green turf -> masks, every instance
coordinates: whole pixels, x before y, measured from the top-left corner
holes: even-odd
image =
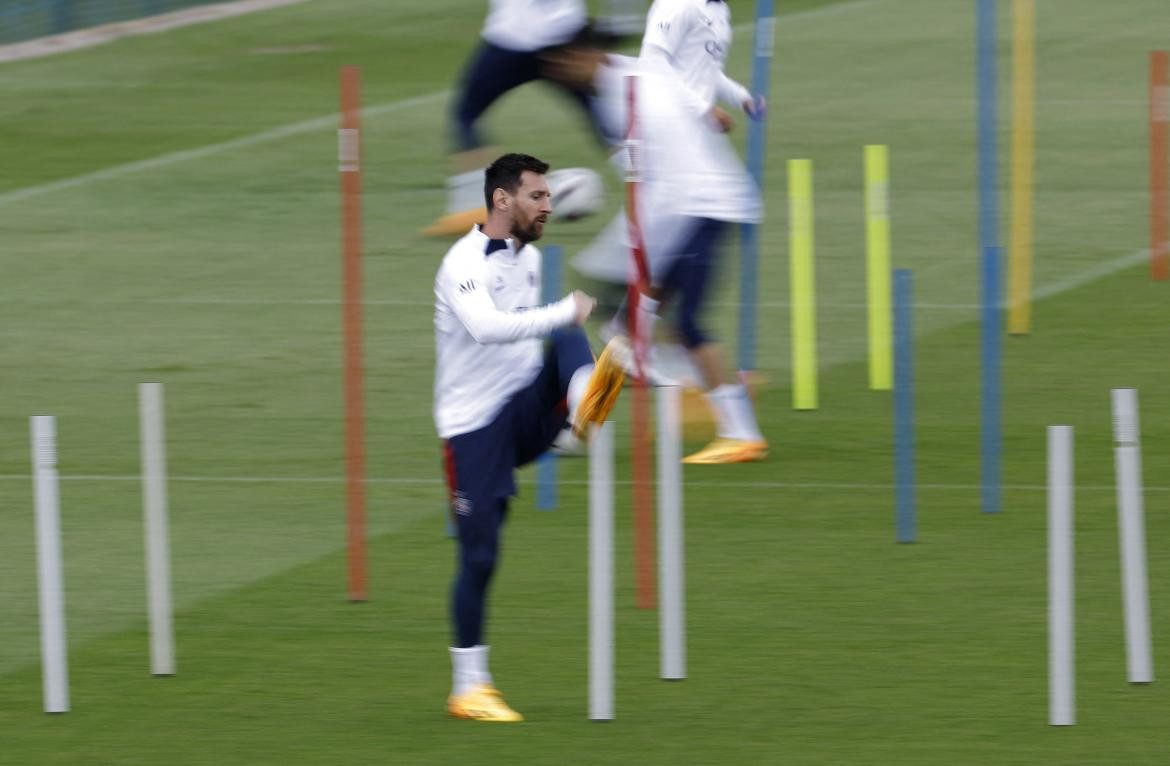
[[[761,423],[776,449],[768,464],[687,470],[689,680],[674,685],[656,681],[656,615],[634,610],[627,522],[620,537],[618,720],[606,726],[586,722],[584,464],[565,464],[561,511],[532,512],[532,471],[523,472],[492,608],[493,671],[529,724],[500,730],[448,721],[441,713],[449,678],[445,597],[454,555],[444,536],[437,447],[431,420],[431,278],[444,246],[414,234],[441,207],[446,94],[482,21],[480,0],[432,0],[424,4],[320,1],[0,68],[0,605],[0,763],[630,763],[1163,763],[1170,748],[1165,687],[1125,685],[1107,389],[1141,388],[1156,669],[1170,662],[1161,632],[1170,605],[1168,356],[1169,302],[1133,255],[1146,246],[1144,53],[1167,38],[1156,0],[1129,0],[1126,13],[1089,0],[1040,5],[1038,66],[1037,289],[1034,336],[1005,339],[1005,513],[980,514],[972,4],[916,0],[781,3],[776,59],[760,296]],[[365,77],[366,271],[372,602],[345,604],[335,113],[337,66],[358,62]],[[920,544],[893,545],[890,397],[865,391],[860,147],[871,141],[891,144],[895,263],[916,269]],[[1046,726],[1044,510],[1044,425],[1077,426],[1079,726],[1060,730]],[[26,416],[44,411],[59,416],[73,713],[41,714]],[[166,383],[179,676],[153,680],[147,673],[134,385],[147,379]],[[822,410],[790,411],[784,161],[795,156],[815,160]],[[502,148],[527,150],[561,164],[604,166],[575,113],[537,85],[508,97],[488,120]],[[738,26],[730,73],[748,79],[751,2],[732,3]],[[734,338],[734,268],[715,299],[715,326]],[[551,226],[546,239],[577,249],[602,220]],[[153,166],[87,174],[161,156]]]

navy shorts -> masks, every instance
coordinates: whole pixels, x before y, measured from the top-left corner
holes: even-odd
[[[699,318],[713,275],[718,243],[727,226],[724,221],[702,218],[688,218],[681,224],[687,229],[682,234],[682,241],[661,282],[663,293],[661,301],[677,301],[677,325],[681,343],[687,348],[692,349],[710,342],[710,336],[700,325]]]
[[[515,469],[532,461],[546,451],[567,423],[568,413],[566,397],[569,381],[579,368],[594,361],[584,330],[576,328],[554,331],[542,368],[533,382],[512,396],[489,425],[475,431],[450,437],[443,442],[444,462],[452,514],[458,525],[461,539],[466,543],[465,533],[474,535],[489,531],[479,529],[481,525],[497,526],[502,520],[501,506],[506,507],[506,499],[516,494]]]
[[[465,151],[481,147],[486,142],[477,127],[478,120],[496,100],[509,91],[531,81],[543,79],[540,57],[543,51],[513,51],[482,41],[480,45],[467,64],[460,86],[460,91],[452,107],[452,138],[456,151]],[[599,140],[607,146],[619,137],[606,135],[597,111],[588,92],[575,90],[554,82],[552,84],[566,94],[583,109]]]

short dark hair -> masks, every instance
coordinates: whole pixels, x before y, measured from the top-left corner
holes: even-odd
[[[509,153],[497,158],[485,171],[484,191],[486,206],[489,212],[493,209],[493,196],[496,189],[501,188],[510,194],[515,194],[521,183],[521,176],[524,171],[528,171],[541,175],[548,172],[549,168],[548,164],[532,156],[524,154]]]

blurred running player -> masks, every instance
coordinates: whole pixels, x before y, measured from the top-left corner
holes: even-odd
[[[639,298],[639,326],[652,337],[660,302],[677,302],[676,333],[697,369],[716,418],[718,439],[684,460],[689,463],[709,464],[760,461],[767,456],[768,445],[757,425],[752,403],[743,384],[728,382],[722,352],[703,324],[704,303],[712,280],[720,239],[731,223],[758,223],[763,212],[758,190],[720,129],[721,121],[676,72],[665,68],[654,54],[637,60],[585,50],[572,50],[555,58],[549,73],[577,87],[593,86],[598,108],[613,130],[626,124],[628,77],[636,83],[636,118],[639,149],[636,165],[640,178],[638,216],[650,271],[649,293]],[[623,312],[619,312],[616,331],[623,332]]]
[[[481,117],[504,94],[528,82],[543,79],[541,55],[571,42],[597,44],[611,44],[622,32],[629,34],[632,9],[642,0],[622,0],[614,5],[605,29],[591,27],[583,0],[490,0],[489,11],[484,24],[481,42],[466,65],[450,115],[454,174],[447,180],[448,200],[446,213],[423,231],[430,236],[459,236],[472,225],[486,221],[486,211],[482,204],[483,167],[496,152],[488,146],[479,124]],[[562,85],[561,89],[583,112],[602,143],[608,146],[617,138],[600,130],[588,91]]]

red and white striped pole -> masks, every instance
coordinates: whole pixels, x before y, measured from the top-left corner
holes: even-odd
[[[633,265],[628,290],[628,324],[632,335],[636,371],[632,393],[632,421],[631,438],[632,456],[634,544],[636,587],[636,604],[639,608],[653,609],[656,602],[654,504],[650,447],[649,402],[645,365],[651,340],[640,319],[639,304],[641,295],[649,290],[650,278],[638,214],[638,188],[640,180],[641,147],[637,127],[637,76],[627,76],[625,80],[627,93],[626,170],[626,207]]]
[[[346,446],[347,532],[348,595],[350,601],[367,601],[367,585],[365,541],[365,470],[363,388],[362,299],[362,240],[360,94],[360,68],[351,66],[341,68],[341,120],[339,132],[339,168],[341,189],[345,424]]]

